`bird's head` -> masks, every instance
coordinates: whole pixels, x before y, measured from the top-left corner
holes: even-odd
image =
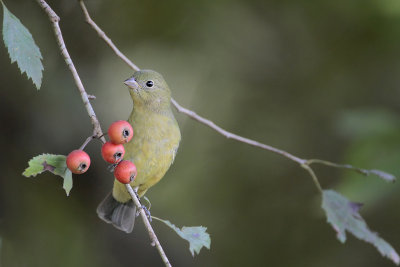
[[[131,78],[125,80],[124,84],[129,87],[129,91],[133,100],[134,105],[138,105],[150,108],[151,109],[159,109],[168,108],[170,104],[171,93],[169,88],[162,75],[154,71],[150,70],[141,70],[135,72]]]

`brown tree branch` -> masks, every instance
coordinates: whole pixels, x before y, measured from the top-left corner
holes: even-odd
[[[81,95],[82,100],[91,119],[92,124],[94,129],[94,136],[101,138],[102,142],[106,142],[102,132],[101,127],[96,115],[90,102],[87,94],[76,69],[65,45],[62,34],[59,24],[60,18],[44,0],[37,0],[38,3],[46,13],[51,21],[58,45],[66,63],[72,74],[76,85]],[[131,196],[138,210],[139,210],[144,223],[149,233],[151,241],[156,247],[163,261],[166,266],[171,266],[165,253],[162,248],[160,243],[154,231],[151,226],[146,214],[142,208],[139,200],[133,192],[132,188],[128,184],[127,189]],[[93,139],[93,137],[89,137],[82,146],[83,147],[89,142]],[[131,67],[136,67],[133,63]]]

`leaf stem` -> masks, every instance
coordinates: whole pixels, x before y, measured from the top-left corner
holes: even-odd
[[[318,179],[316,175],[310,166],[306,164],[301,165],[301,167],[305,169],[306,169],[308,173],[309,173],[312,178],[314,183],[318,190],[321,195],[323,194],[323,191]]]
[[[154,219],[161,222],[165,221],[161,219],[152,215],[152,217],[151,215],[152,219]]]

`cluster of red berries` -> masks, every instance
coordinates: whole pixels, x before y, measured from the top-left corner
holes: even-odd
[[[106,162],[116,165],[114,172],[115,178],[122,183],[126,184],[132,182],[136,176],[137,172],[135,164],[127,160],[122,160],[125,153],[123,145],[131,140],[133,136],[133,127],[126,121],[116,121],[110,125],[108,131],[109,141],[102,145],[101,153],[103,158]],[[84,150],[74,150],[67,156],[66,163],[71,172],[75,174],[81,174],[86,172],[90,165],[90,157]]]

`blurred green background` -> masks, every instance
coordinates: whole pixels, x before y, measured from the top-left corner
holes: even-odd
[[[135,1],[127,0],[105,1],[87,0],[87,5],[94,19],[127,56],[142,68],[151,68],[163,73],[177,101],[231,131],[283,149],[305,158],[319,158],[369,168],[377,168],[399,175],[400,149],[400,5],[397,0],[363,1],[263,1],[259,0],[209,1]],[[0,123],[1,127],[0,224],[0,266],[163,266],[139,219],[132,234],[126,235],[97,218],[95,210],[98,204],[111,189],[113,178],[100,156],[100,144],[94,141],[87,147],[93,162],[87,174],[74,177],[74,186],[68,198],[63,190],[61,178],[46,173],[33,178],[26,178],[21,175],[31,157],[41,153],[66,154],[79,147],[91,132],[91,125],[71,76],[59,52],[47,17],[34,1],[6,0],[5,4],[30,30],[42,52],[45,71],[41,90],[37,91],[25,75],[21,76],[16,64],[11,65],[4,44],[0,44]],[[320,197],[308,174],[297,165],[278,155],[226,139],[215,132],[181,114],[176,114],[183,137],[175,163],[162,181],[146,194],[152,202],[152,215],[170,220],[178,226],[205,225],[212,237],[211,250],[204,249],[193,259],[189,252],[188,244],[158,221],[153,225],[173,265],[178,266],[394,266],[390,261],[381,257],[374,247],[350,236],[344,245],[337,240],[320,207]],[[48,1],[60,16],[65,42],[89,94],[97,96],[92,102],[104,129],[113,121],[127,118],[132,108],[128,93],[122,82],[131,75],[131,71],[97,36],[85,23],[77,1],[54,1]],[[389,184],[380,180],[326,167],[317,167],[316,171],[324,188],[334,188],[351,200],[366,203],[361,212],[370,227],[400,251],[399,183]]]

